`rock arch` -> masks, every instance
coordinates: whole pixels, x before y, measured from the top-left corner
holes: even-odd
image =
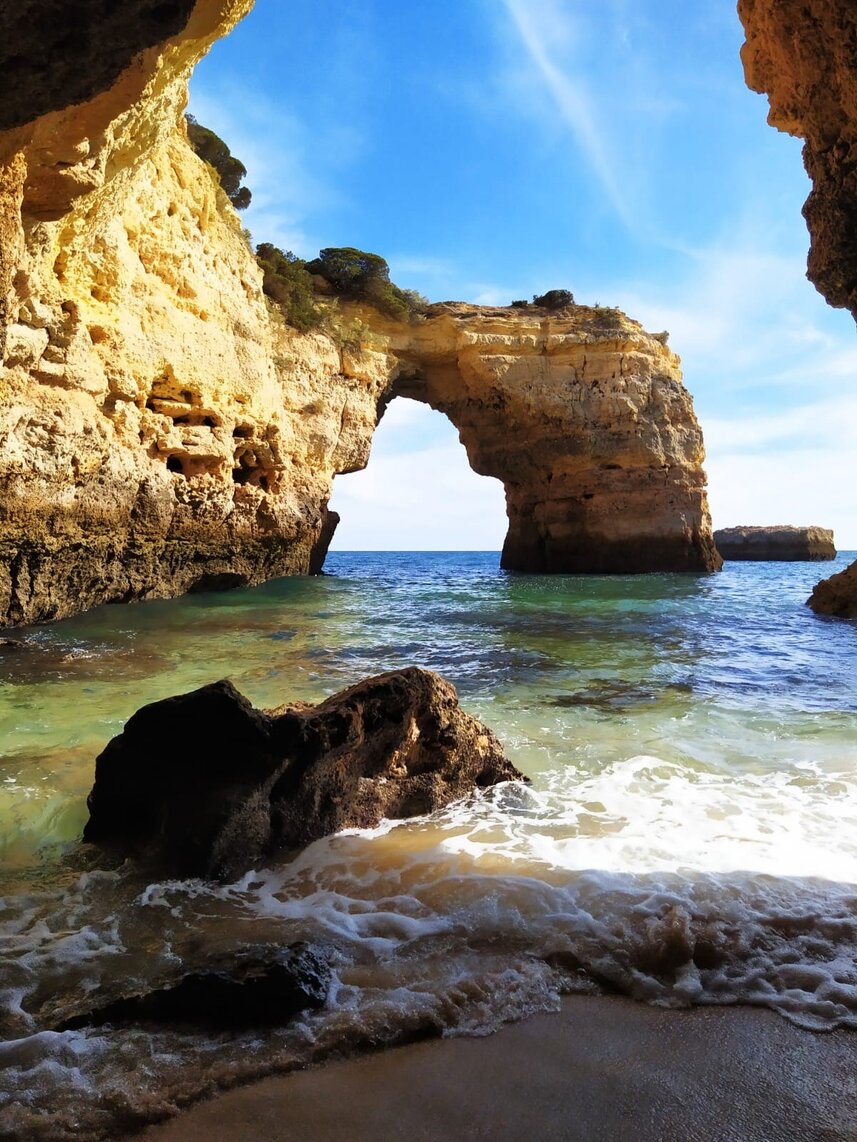
[[[450,303],[433,307],[429,319],[391,340],[396,362],[390,385],[382,395],[380,407],[397,395],[416,399],[444,413],[457,429],[474,471],[500,479],[505,487],[509,526],[500,562],[505,569],[534,572],[600,573],[714,570],[721,562],[713,543],[705,490],[702,435],[688,393],[681,382],[677,357],[667,348],[665,335],[652,336],[617,310],[572,305],[560,314]]]
[[[153,7],[147,0],[143,22],[117,25],[109,61],[73,106],[63,106],[55,85],[33,94],[33,120],[0,135],[0,626],[60,619],[104,602],[170,596],[320,569],[334,521],[327,508],[333,476],[364,467],[380,408],[397,393],[416,397],[445,413],[458,429],[473,468],[504,482],[509,520],[503,566],[532,571],[710,570],[718,566],[705,497],[701,433],[665,335],[652,336],[616,310],[575,307],[559,312],[443,303],[409,324],[345,303],[333,309],[328,328],[304,334],[288,326],[263,294],[261,272],[222,190],[187,143],[183,117],[189,74],[196,60],[250,8],[253,0],[200,0]],[[93,30],[104,4],[85,4]],[[80,41],[82,73],[95,35]],[[152,21],[167,12],[162,42]]]

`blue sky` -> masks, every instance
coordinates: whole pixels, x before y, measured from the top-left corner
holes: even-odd
[[[255,10],[199,66],[191,84],[191,111],[224,137],[246,166],[254,200],[243,219],[255,236],[310,257],[326,245],[356,245],[387,257],[394,280],[435,300],[457,299],[496,304],[564,285],[581,301],[620,306],[651,330],[668,329],[705,434],[710,498],[715,527],[743,523],[814,523],[834,527],[840,548],[857,548],[857,497],[852,492],[857,425],[857,343],[852,317],[829,308],[804,277],[808,237],[800,209],[809,189],[798,142],[766,126],[767,102],[745,88],[738,52],[743,38],[732,0],[318,0],[256,0]],[[441,415],[402,399],[393,403],[379,428],[368,470],[336,480],[333,505],[344,516],[334,545],[340,548],[499,548],[506,529],[501,486],[471,473],[454,429]]]

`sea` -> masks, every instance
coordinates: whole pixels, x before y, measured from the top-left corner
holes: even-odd
[[[857,1027],[857,623],[817,617],[804,604],[814,583],[857,557],[844,551],[834,563],[727,563],[722,573],[624,576],[531,576],[501,572],[497,552],[332,552],[322,577],[280,579],[253,589],[97,609],[81,617],[11,632],[23,645],[0,651],[0,1138],[115,1139],[220,1088],[356,1051],[372,1050],[424,1035],[485,1035],[530,1013],[555,1010],[566,992],[618,992],[657,1006],[749,1004],[767,1007],[811,1033]],[[456,684],[462,706],[491,726],[530,783],[504,783],[430,816],[337,834],[227,884],[150,878],[79,843],[96,756],[139,706],[228,676],[258,707],[317,701],[368,675],[412,664],[436,670]],[[274,1029],[224,1032],[121,1024],[57,1031],[66,1016],[104,998],[175,981],[186,963],[304,940],[327,948],[335,978],[327,1005]]]

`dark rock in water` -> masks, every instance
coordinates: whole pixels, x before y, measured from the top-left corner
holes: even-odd
[[[108,1023],[175,1022],[227,1029],[283,1025],[300,1011],[324,1006],[332,981],[332,972],[327,958],[321,950],[310,945],[298,943],[286,949],[255,949],[245,956],[209,965],[202,970],[189,972],[176,981],[147,992],[128,994],[65,1019],[56,1029],[62,1031]]]
[[[141,708],[98,757],[83,840],[129,855],[154,861],[172,875],[235,878],[279,850],[300,848],[319,838],[348,827],[373,827],[383,818],[403,818],[430,812],[483,787],[510,780],[527,780],[512,766],[492,732],[460,708],[454,687],[437,674],[414,667],[369,678],[315,706],[286,706],[272,712],[257,711],[227,680]]]
[[[557,695],[550,700],[550,704],[564,708],[591,708],[608,715],[650,706],[662,700],[667,694],[680,693],[689,693],[693,690],[689,684],[680,682],[667,683],[660,692],[639,687],[632,683],[620,680],[595,680],[583,689],[572,693]]]
[[[332,538],[340,521],[340,517],[338,513],[325,507],[320,532],[310,552],[308,571],[310,575],[318,575],[323,574],[323,567]]]
[[[841,618],[852,619],[857,618],[857,561],[841,571],[817,583],[807,603],[815,613]]]
[[[27,645],[23,640],[11,638],[0,638],[0,655],[19,652],[26,649]]]
[[[797,527],[784,525],[765,527],[735,527],[714,531],[714,543],[725,561],[743,560],[752,561],[821,561],[835,559],[836,552],[832,530],[815,526]]]

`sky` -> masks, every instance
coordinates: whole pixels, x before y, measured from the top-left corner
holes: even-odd
[[[322,246],[353,245],[385,256],[394,281],[432,299],[502,304],[559,286],[571,289],[578,301],[619,306],[652,331],[668,330],[703,428],[713,525],[794,523],[833,527],[840,549],[857,549],[857,505],[852,468],[857,435],[857,339],[851,315],[830,309],[805,277],[808,236],[800,210],[810,186],[801,161],[801,143],[766,126],[767,99],[746,89],[739,57],[743,35],[732,0],[287,0],[258,0],[252,13],[201,62],[192,80],[190,111],[224,138],[246,166],[254,200],[242,218],[255,238],[312,258]],[[500,549],[506,524],[502,485],[472,473],[454,429],[441,414],[397,398],[379,425],[366,471],[336,478],[332,505],[342,515],[334,549]]]

